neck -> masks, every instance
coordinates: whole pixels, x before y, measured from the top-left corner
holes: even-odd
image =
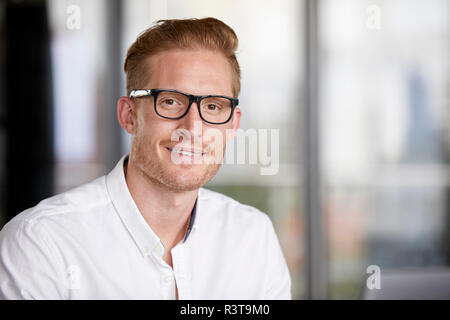
[[[198,189],[193,191],[174,192],[150,180],[129,160],[124,169],[126,181],[132,197],[146,222],[161,240],[165,248],[169,250],[184,238],[190,219],[191,214],[198,194]]]

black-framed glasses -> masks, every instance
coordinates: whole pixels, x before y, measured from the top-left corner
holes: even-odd
[[[180,119],[186,115],[194,102],[197,104],[198,109],[201,119],[206,122],[212,124],[225,124],[231,120],[234,110],[238,104],[239,100],[231,97],[219,95],[215,95],[197,96],[170,89],[137,89],[130,92],[129,99],[137,98],[149,96],[154,96],[154,105],[155,111],[160,117],[168,119]]]

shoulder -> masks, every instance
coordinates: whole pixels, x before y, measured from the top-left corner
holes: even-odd
[[[106,191],[104,176],[85,184],[60,194],[44,199],[35,206],[25,210],[18,214],[5,225],[28,226],[37,225],[46,221],[52,221],[64,219],[74,219],[82,217],[84,213],[88,213],[95,212],[95,208],[109,204],[110,200]]]

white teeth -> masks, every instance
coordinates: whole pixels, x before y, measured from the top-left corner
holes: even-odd
[[[180,150],[171,150],[179,154],[181,154],[187,156],[192,156],[190,157],[194,156],[195,157],[202,156],[202,153],[193,153],[188,151]]]
[[[187,156],[198,156],[198,154],[194,154],[190,152],[182,151],[180,153]]]

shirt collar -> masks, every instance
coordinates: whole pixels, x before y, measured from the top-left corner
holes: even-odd
[[[136,244],[143,255],[146,256],[150,253],[155,251],[161,254],[163,247],[159,237],[153,231],[147,223],[140,212],[130,193],[125,179],[124,168],[124,164],[128,159],[128,155],[124,155],[119,161],[116,166],[106,177],[106,186],[113,205],[122,221]],[[193,229],[196,229],[198,225],[198,212],[197,197],[191,216],[187,232],[183,242],[185,242]]]

